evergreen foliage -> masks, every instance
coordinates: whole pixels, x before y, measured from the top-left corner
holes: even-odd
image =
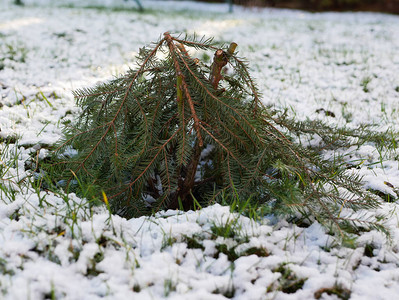
[[[77,103],[82,109],[81,117],[65,128],[65,137],[56,152],[56,161],[53,165],[58,183],[64,182],[69,191],[81,191],[83,186],[91,186],[99,196],[104,191],[114,212],[128,217],[137,216],[167,208],[193,208],[195,203],[206,205],[222,199],[248,199],[265,210],[277,213],[298,211],[327,224],[339,231],[348,225],[356,225],[381,228],[378,222],[346,213],[348,208],[353,212],[361,209],[378,207],[378,198],[364,190],[358,176],[349,174],[345,164],[323,159],[319,150],[303,146],[298,140],[302,135],[319,135],[324,141],[324,147],[340,147],[354,141],[361,143],[365,133],[354,137],[353,132],[329,127],[319,122],[298,122],[289,118],[286,114],[264,106],[259,99],[260,95],[248,71],[247,62],[236,56],[234,43],[224,50],[214,46],[210,40],[193,37],[174,37],[166,32],[158,43],[149,48],[140,49],[138,59],[138,67],[109,82],[74,92]],[[215,52],[212,66],[205,65],[185,49],[195,52],[210,51]],[[77,150],[77,155],[66,155],[71,147]],[[225,65],[229,68],[230,72],[224,72]]]

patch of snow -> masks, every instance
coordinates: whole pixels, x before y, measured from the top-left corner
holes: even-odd
[[[395,299],[399,293],[399,221],[396,203],[383,203],[380,209],[357,213],[366,214],[373,220],[379,213],[387,216],[386,224],[391,234],[391,241],[375,230],[360,233],[353,247],[338,246],[335,239],[317,221],[303,229],[275,216],[256,221],[230,212],[230,208],[216,205],[197,211],[181,212],[174,210],[159,212],[154,216],[128,220],[108,213],[106,207],[92,207],[87,199],[81,199],[74,194],[60,195],[35,190],[28,180],[36,158],[43,159],[49,154],[48,148],[61,138],[63,124],[79,115],[70,91],[108,79],[133,67],[139,47],[157,40],[164,31],[196,33],[200,35],[214,36],[216,41],[236,41],[241,55],[249,58],[265,103],[281,108],[286,108],[299,119],[320,119],[332,125],[346,124],[350,129],[362,124],[379,124],[377,131],[398,130],[399,89],[399,16],[370,13],[314,13],[274,9],[247,9],[235,6],[232,14],[227,13],[227,4],[210,4],[181,1],[143,1],[143,6],[152,9],[142,15],[134,11],[135,1],[82,0],[25,0],[25,7],[17,7],[9,0],[0,2],[0,134],[2,138],[19,137],[18,144],[0,144],[0,167],[4,175],[0,180],[0,299],[42,299],[53,295],[58,299],[162,299],[226,299],[225,295],[234,292],[234,299],[311,299],[318,290],[338,286],[351,290],[351,299]],[[363,176],[365,187],[396,197],[399,184],[398,153],[381,153],[376,145],[370,144],[343,150],[340,154],[352,165],[358,165],[359,170],[349,170]],[[288,270],[299,280],[304,280],[303,286],[290,295],[278,288],[284,281],[280,268]],[[232,226],[234,237],[216,236],[212,229],[226,225]],[[264,250],[263,256],[247,253],[252,248]],[[317,146],[321,141],[316,137],[307,142]],[[203,160],[212,149],[208,147],[202,153]],[[130,8],[126,11],[106,9],[116,7]],[[89,5],[107,7],[94,9],[82,8]],[[74,149],[68,149],[65,155],[74,155]],[[334,112],[335,117],[326,115],[326,111]],[[326,157],[337,155],[326,151]],[[268,287],[275,290],[267,295]]]

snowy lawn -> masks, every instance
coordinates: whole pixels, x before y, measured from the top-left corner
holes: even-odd
[[[395,299],[399,297],[399,224],[396,201],[399,193],[399,155],[391,141],[385,141],[387,147],[377,148],[372,144],[346,150],[348,161],[364,178],[365,186],[382,196],[381,210],[369,212],[371,217],[376,213],[385,213],[391,239],[378,231],[361,232],[345,240],[342,245],[317,223],[302,227],[271,217],[255,220],[230,211],[230,207],[215,205],[193,212],[166,211],[154,216],[128,220],[110,214],[105,206],[93,208],[88,202],[73,195],[54,194],[38,189],[30,175],[38,159],[45,158],[52,145],[60,138],[62,125],[78,114],[70,91],[108,79],[134,65],[134,57],[140,47],[157,40],[164,31],[212,36],[219,42],[237,41],[240,55],[248,58],[266,104],[286,108],[299,119],[320,119],[326,122],[354,128],[361,124],[376,124],[376,130],[399,129],[399,17],[381,14],[359,13],[334,13],[312,14],[306,12],[264,9],[250,11],[236,7],[233,14],[227,14],[227,5],[209,5],[186,2],[142,2],[148,10],[141,14],[133,9],[119,9],[122,5],[135,8],[134,2],[113,1],[118,7],[77,8],[102,1],[57,1],[59,7],[51,7],[51,1],[23,1],[29,6],[17,7],[4,0],[0,4],[0,299],[227,299]]]

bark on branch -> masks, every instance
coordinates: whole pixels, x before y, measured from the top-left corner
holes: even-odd
[[[231,43],[227,51],[228,52],[226,52],[221,49],[216,50],[211,68],[210,77],[210,81],[214,89],[216,90],[218,89],[219,81],[223,78],[221,73],[224,66],[228,63],[228,59],[234,52],[237,46],[235,42]]]

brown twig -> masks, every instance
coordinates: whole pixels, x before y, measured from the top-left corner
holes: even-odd
[[[195,128],[200,147],[203,147],[203,140],[200,131],[200,121],[196,113],[193,101],[187,86],[187,84],[184,77],[178,62],[176,55],[176,46],[173,41],[172,37],[170,36],[169,32],[165,32],[164,35],[172,56],[176,72],[177,77],[182,79],[181,80],[181,87],[183,91],[189,105],[194,123],[194,128]],[[178,53],[177,54],[181,56],[181,55],[182,54]]]
[[[221,49],[217,49],[214,55],[213,62],[211,66],[210,78],[209,79],[214,89],[217,90],[218,88],[219,82],[222,78],[222,77],[221,73],[224,66],[228,63],[228,59],[226,53]]]

